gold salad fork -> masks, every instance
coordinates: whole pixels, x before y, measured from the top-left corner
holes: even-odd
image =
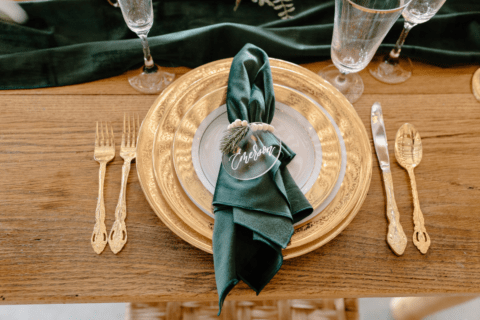
[[[96,131],[94,155],[95,160],[100,163],[99,176],[99,189],[97,205],[95,215],[95,224],[91,240],[92,247],[97,254],[100,254],[105,248],[107,241],[107,236],[105,222],[105,210],[103,192],[106,167],[107,163],[111,161],[115,156],[115,147],[113,131],[111,124],[110,125],[110,131],[108,128],[108,124],[101,122],[100,127],[100,134],[99,131],[99,126],[97,121],[96,124]]]
[[[115,221],[109,235],[108,240],[112,252],[116,254],[121,251],[127,241],[127,234],[125,222],[126,216],[126,188],[132,160],[136,158],[136,131],[139,127],[139,119],[137,114],[137,125],[135,125],[135,117],[128,115],[128,129],[127,126],[127,117],[124,113],[124,122],[121,147],[120,150],[120,156],[124,159],[124,163],[122,167],[122,172],[121,189],[115,213]],[[132,129],[131,126],[130,117],[132,120]]]

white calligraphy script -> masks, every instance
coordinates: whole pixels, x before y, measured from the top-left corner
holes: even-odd
[[[274,146],[268,146],[270,147],[263,146],[263,148],[259,149],[256,143],[255,143],[253,147],[253,151],[252,151],[247,154],[247,152],[243,152],[243,155],[241,151],[241,150],[235,154],[234,154],[229,157],[229,161],[231,162],[231,167],[234,171],[238,169],[239,165],[243,162],[246,164],[251,160],[254,162],[258,160],[259,157],[263,154],[270,155],[268,156],[273,156],[272,154],[275,148]]]

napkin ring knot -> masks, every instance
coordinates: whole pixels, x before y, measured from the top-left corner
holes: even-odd
[[[273,133],[274,131],[274,126],[271,125],[266,123],[257,122],[249,124],[246,120],[244,120],[236,119],[236,120],[229,125],[228,125],[227,129],[231,129],[237,127],[245,127],[249,126],[252,131],[269,131]]]

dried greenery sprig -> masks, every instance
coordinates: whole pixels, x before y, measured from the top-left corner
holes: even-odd
[[[278,12],[278,16],[285,20],[293,17],[288,14],[295,10],[294,4],[291,2],[294,0],[274,0],[273,3],[275,5],[274,8],[276,10],[284,10],[279,13]]]
[[[235,127],[227,130],[224,135],[221,142],[220,147],[220,151],[225,154],[234,153],[235,153],[239,143],[245,136],[249,130],[249,126],[242,126],[238,127]]]
[[[294,17],[288,14],[292,12],[296,9],[295,8],[293,2],[293,0],[252,0],[252,2],[257,3],[257,1],[261,7],[265,4],[274,8],[274,10],[283,10],[277,14],[282,19],[288,19]],[[241,0],[236,0],[234,10],[235,12],[238,8],[241,2]]]

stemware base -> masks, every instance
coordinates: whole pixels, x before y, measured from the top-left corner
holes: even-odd
[[[160,70],[159,66],[155,64],[154,68],[147,69],[144,67],[136,74],[129,77],[128,80],[131,86],[138,91],[144,93],[151,94],[158,93],[162,91],[171,83],[172,83],[175,77],[175,74],[170,73]]]
[[[321,70],[318,74],[326,80],[336,88],[352,103],[356,102],[360,97],[364,90],[364,85],[361,76],[356,73],[342,74],[333,64]]]
[[[378,80],[385,83],[390,84],[396,84],[404,82],[410,78],[412,74],[413,66],[411,60],[407,57],[405,58],[401,57],[394,59],[389,58],[389,54],[385,55],[379,55],[374,57],[371,62],[369,66],[369,71],[372,76]]]

